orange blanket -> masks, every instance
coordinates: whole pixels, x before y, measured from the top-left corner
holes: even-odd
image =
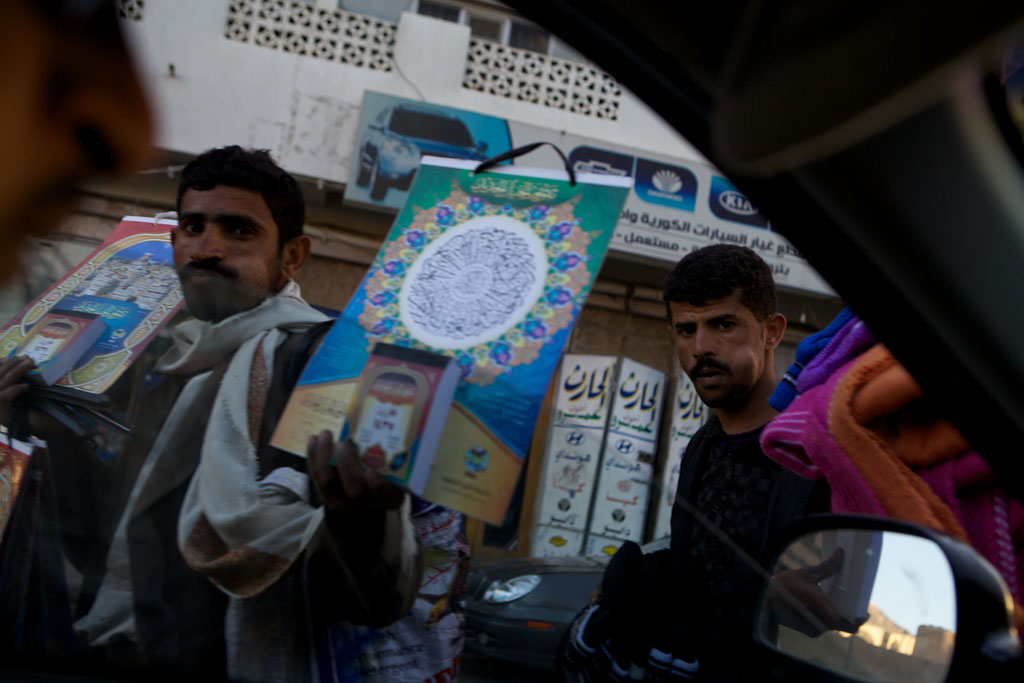
[[[837,386],[829,407],[829,429],[836,441],[861,473],[889,514],[893,517],[925,526],[967,542],[967,535],[952,511],[908,465],[918,467],[937,464],[969,448],[968,444],[951,424],[941,418],[922,401],[925,395],[915,380],[882,345],[876,345],[855,361]]]
[[[972,456],[980,462],[958,430],[941,416],[926,399],[919,384],[883,345],[876,345],[853,362],[838,383],[829,405],[829,430],[837,443],[864,478],[890,516],[939,531],[972,545],[995,564],[1010,586],[1018,589],[1023,572],[1020,529],[1006,522],[1006,507],[1010,508],[1009,520],[1020,517],[1020,502],[1011,500],[1008,507],[1000,490],[986,500],[997,499],[1002,504],[993,506],[993,514],[1001,506],[1002,512],[977,519],[969,534],[960,523],[952,508],[940,498],[922,477],[937,469],[950,465],[954,459]],[[992,558],[992,534],[1004,536],[999,546],[1003,548],[1012,543],[1011,551]],[[1024,629],[1024,610],[1014,590],[1017,628]],[[1005,528],[995,529],[996,524],[997,518],[1004,520]]]

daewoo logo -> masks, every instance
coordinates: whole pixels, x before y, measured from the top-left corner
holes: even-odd
[[[659,191],[673,194],[679,192],[683,185],[682,180],[676,173],[666,169],[662,169],[654,174],[652,178],[652,184]]]
[[[746,196],[737,191],[731,190],[727,190],[720,194],[718,200],[720,205],[727,210],[737,214],[748,216],[756,214],[757,210]]]

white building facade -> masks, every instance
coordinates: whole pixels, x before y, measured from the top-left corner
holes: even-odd
[[[229,143],[269,149],[289,172],[330,183],[346,184],[363,93],[368,90],[489,114],[551,130],[556,144],[559,131],[681,159],[703,160],[688,143],[639,100],[594,66],[472,37],[470,26],[405,10],[395,22],[337,8],[334,3],[287,0],[147,0],[125,26],[139,61],[142,80],[150,91],[159,123],[158,145],[163,149],[192,154]],[[416,7],[413,2],[395,3],[359,2],[362,8],[393,16],[396,6]],[[502,16],[499,5],[486,3],[487,16]]]

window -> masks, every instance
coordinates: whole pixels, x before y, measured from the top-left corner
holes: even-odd
[[[348,12],[370,16],[392,23],[398,23],[402,12],[410,10],[414,5],[415,0],[337,0],[337,7]]]
[[[537,26],[496,13],[481,12],[474,7],[472,11],[453,3],[437,2],[433,0],[417,0],[416,13],[469,26],[473,38],[491,41],[517,48],[529,50],[543,54],[582,61],[582,57],[562,44],[557,44],[548,31]]]
[[[548,54],[549,48],[549,33],[545,30],[535,26],[513,21],[511,24],[508,43],[509,46],[533,51]]]
[[[475,38],[483,39],[498,42],[502,42],[504,30],[504,22],[495,18],[478,15],[479,14],[468,13],[467,22],[471,30],[471,35]]]
[[[417,13],[456,23],[461,23],[460,18],[461,12],[460,8],[426,0],[420,0]]]

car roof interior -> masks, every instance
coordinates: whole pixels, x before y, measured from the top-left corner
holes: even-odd
[[[1000,55],[1024,20],[1024,5],[989,1],[941,4],[905,1],[667,3],[660,0],[590,0],[508,0],[508,4],[573,45],[645,101],[743,190],[917,378],[929,396],[980,452],[1011,494],[1024,498],[1024,460],[1015,453],[1024,441],[1024,322],[1019,301],[1024,250],[1024,145],[1008,114],[999,77]]]

